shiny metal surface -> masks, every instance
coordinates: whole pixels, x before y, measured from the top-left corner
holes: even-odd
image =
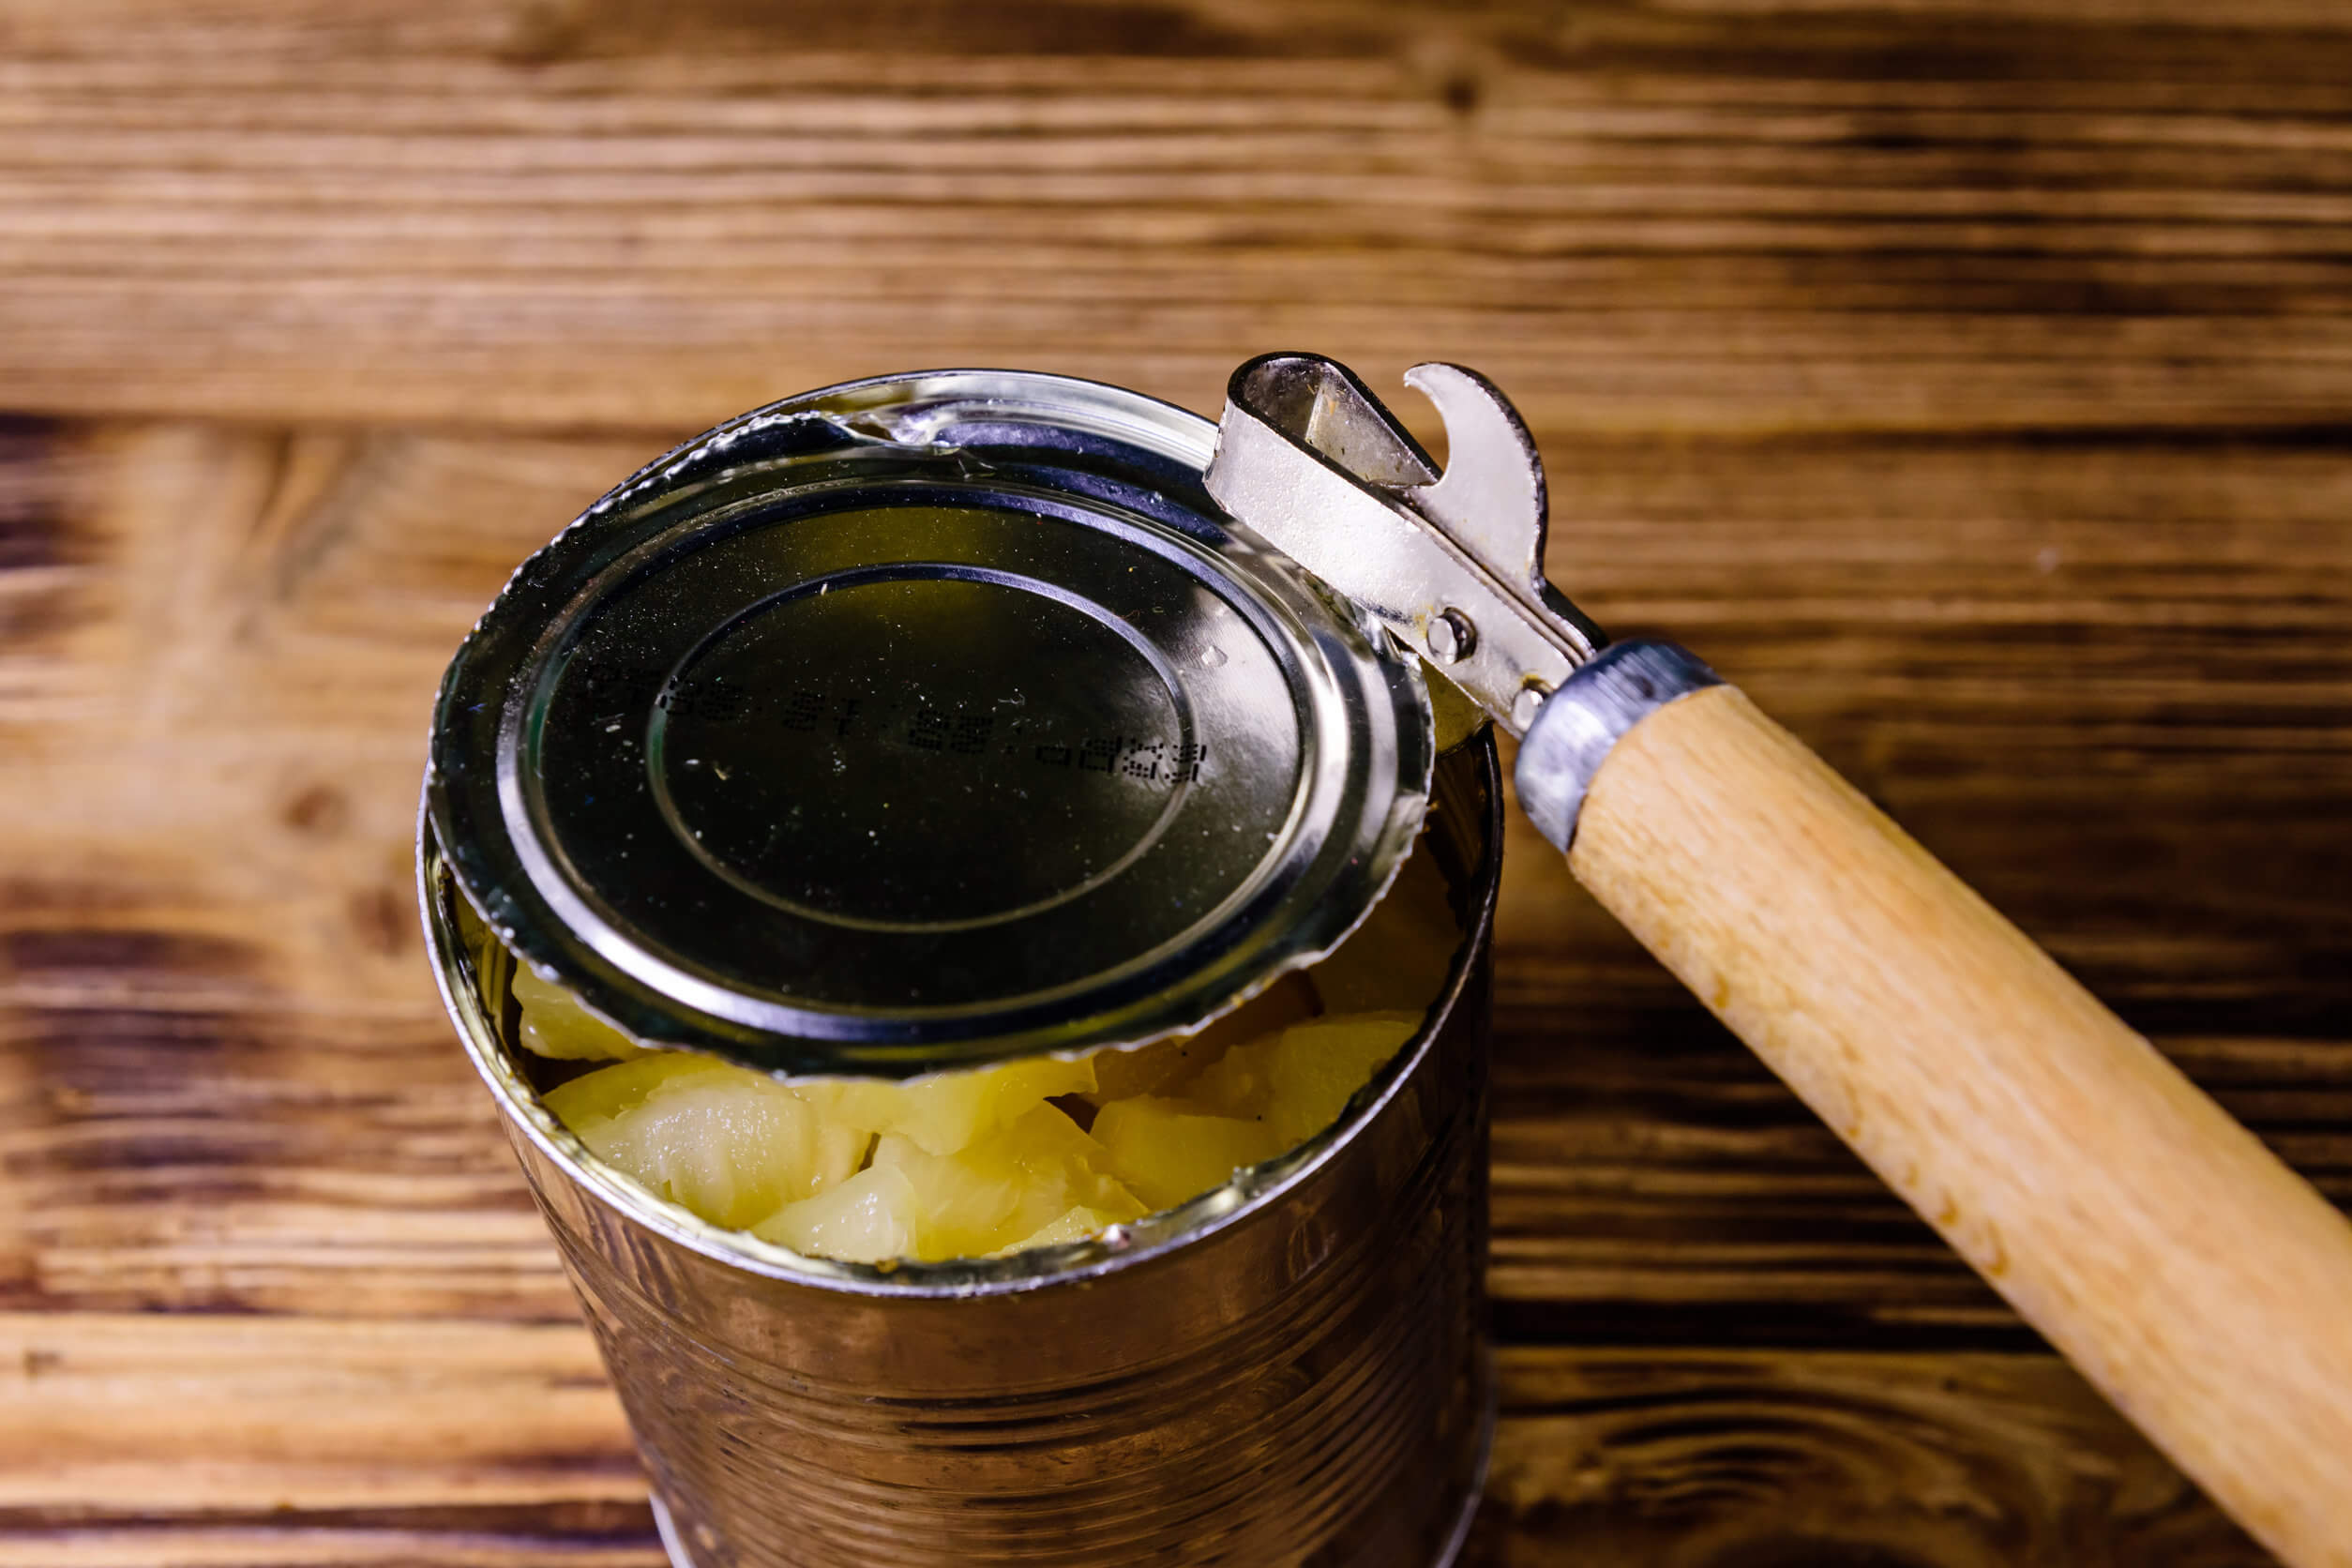
[[[1141,1562],[1277,1568],[1424,1568],[1450,1558],[1478,1487],[1493,1413],[1485,1309],[1487,986],[1500,844],[1499,775],[1489,738],[1445,758],[1423,849],[1443,871],[1463,936],[1447,989],[1422,1031],[1333,1131],[1248,1180],[1178,1210],[1183,1230],[1109,1257],[1065,1250],[951,1269],[791,1268],[778,1252],[701,1225],[602,1169],[545,1113],[500,1019],[483,1005],[456,934],[453,884],[425,820],[420,867],[433,954],[453,1018],[493,1095],[599,1342],[666,1511],[694,1568],[942,1568],[951,1563],[1112,1568]]]
[[[1405,379],[1430,398],[1444,420],[1452,455],[1441,476],[1417,443],[1351,371],[1326,357],[1294,354],[1259,356],[1233,374],[1205,484],[1225,511],[1364,609],[1515,734],[1526,730],[1537,706],[1601,647],[1605,638],[1542,574],[1547,497],[1541,461],[1523,422],[1494,384],[1463,367],[1433,363],[1413,367]],[[1448,616],[1476,628],[1466,647]]]
[[[1451,453],[1443,475],[1380,401],[1345,367],[1319,355],[1260,355],[1234,371],[1205,486],[1231,516],[1362,606],[1441,671],[1432,688],[1459,693],[1524,741],[1514,773],[1522,807],[1549,840],[1565,852],[1589,783],[1616,741],[1656,706],[1720,680],[1694,656],[1668,642],[1606,648],[1605,633],[1545,580],[1543,562],[1548,503],[1542,461],[1527,429],[1501,392],[1478,373],[1449,364],[1416,365],[1404,379],[1429,396],[1444,421]]]
[[[1442,664],[1451,665],[1469,656],[1476,646],[1476,628],[1467,616],[1458,611],[1448,609],[1433,618],[1429,625],[1427,638],[1432,659]]]
[[[1615,644],[1581,669],[1539,711],[1524,738],[1514,772],[1521,809],[1546,838],[1565,853],[1573,842],[1576,821],[1589,786],[1618,740],[1651,713],[1681,697],[1723,683],[1713,671],[1687,651],[1671,642],[1642,641]]]
[[[1154,1037],[1194,1026],[1337,942],[1380,897],[1420,823],[1433,749],[1430,704],[1418,669],[1372,621],[1225,520],[1199,486],[1214,430],[1197,416],[1121,389],[1043,375],[972,370],[891,378],[806,395],[729,422],[621,485],[519,570],[452,661],[436,710],[427,805],[456,877],[508,946],[630,1034],[774,1072],[897,1076]]]
[[[658,1494],[649,1500],[660,1541],[672,1568],[701,1568]],[[1450,1568],[1458,1559],[1473,1527],[1482,1499],[1475,1485],[1463,1500],[1454,1529],[1428,1568]],[[1482,1476],[1485,1473],[1491,1455],[1493,1421],[1488,1421],[1477,1471]]]

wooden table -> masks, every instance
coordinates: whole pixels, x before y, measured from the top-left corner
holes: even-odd
[[[0,1565],[655,1565],[660,1560],[628,1440],[490,1114],[436,1010],[412,913],[410,839],[429,692],[458,637],[520,556],[642,458],[739,408],[834,379],[936,363],[1005,363],[1108,377],[1214,412],[1229,368],[1266,347],[1319,347],[1386,384],[1416,358],[1468,360],[1518,397],[1551,460],[1555,577],[1616,631],[1671,627],[1815,744],[2341,1202],[2352,1190],[2352,14],[2336,0],[1728,0],[1424,8],[1364,0],[980,0],[768,8],[725,0],[12,0],[0,7]],[[1713,1568],[2218,1565],[2264,1561],[1520,835],[1502,923],[1494,1264],[1507,1410],[1475,1562]]]

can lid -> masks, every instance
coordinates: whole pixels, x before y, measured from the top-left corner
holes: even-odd
[[[897,1076],[1156,1036],[1195,1026],[1336,943],[1379,899],[1409,850],[1425,807],[1434,743],[1419,665],[1372,622],[1223,515],[1200,487],[1215,428],[1193,415],[1125,390],[1044,374],[955,370],[852,384],[771,405],[687,444],[613,490],[520,569],[460,649],[444,679],[431,737],[427,811],[439,849],[475,907],[521,957],[640,1040],[712,1052],[767,1072]]]

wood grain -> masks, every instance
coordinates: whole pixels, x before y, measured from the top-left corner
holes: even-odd
[[[0,1389],[13,1420],[0,1439],[0,1568],[208,1568],[231,1564],[402,1563],[424,1568],[659,1568],[661,1560],[626,1433],[585,1336],[566,1328],[387,1320],[74,1315],[0,1315]],[[2185,1568],[2239,1568],[2266,1561],[2064,1366],[2036,1355],[1528,1349],[1502,1355],[1503,1413],[1489,1499],[1469,1560],[1492,1565],[1587,1564],[1606,1568],[1760,1568],[1760,1564],[1960,1564],[1971,1568],[2107,1568],[2157,1560]]]
[[[647,455],[738,409],[835,378],[962,360],[1095,373],[1211,410],[1232,363],[1286,344],[1339,354],[1381,384],[1425,356],[1475,363],[1523,401],[1552,465],[1555,576],[1614,631],[1662,630],[1701,649],[2343,1205],[2352,1185],[2352,445],[2342,396],[2352,363],[2352,18],[2334,0],[1675,0],[1674,5],[1083,0],[772,8],[726,1],[0,0],[0,1564],[657,1564],[647,1515],[551,1254],[433,1002],[414,939],[407,868],[427,700],[450,648],[519,557]],[[1523,835],[1515,838],[1501,935],[1494,1272],[1510,1410],[1476,1560],[1754,1568],[2265,1562]]]
[[[1018,360],[1212,404],[1231,365],[1272,343],[1309,344],[1385,379],[1420,357],[1481,365],[1541,424],[1614,430],[2190,428],[2334,424],[2346,366],[2352,28],[2316,3],[2269,27],[2177,12],[2155,25],[2041,4],[1989,25],[1935,8],[1871,14],[1501,1],[1443,11],[1367,2],[1251,8],[1224,0],[884,5],[776,14],[721,0],[498,0],[460,9],[332,0],[189,8],[140,0],[57,8],[17,0],[0,76],[0,404],[52,413],[699,428],[793,389],[907,366]]]
[[[2224,1522],[2063,1365],[2039,1356],[1522,1349],[1503,1357],[1503,1417],[1487,1504],[1466,1560],[1503,1568],[1594,1563],[1637,1568],[1913,1568],[1918,1565],[2218,1568],[2269,1560]]]

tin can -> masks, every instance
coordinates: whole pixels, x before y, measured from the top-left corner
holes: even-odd
[[[810,914],[854,907],[842,927],[942,957],[906,988],[971,958],[970,930],[1014,953],[1036,909],[1097,894],[1093,862],[1080,894],[1020,892],[1003,916],[960,906],[914,931],[944,895],[888,886],[783,897],[749,859],[688,849],[633,926],[630,855],[656,817],[682,837],[726,819],[664,797],[682,708],[728,713],[681,675],[720,634],[690,626],[648,667],[651,696],[496,658],[497,606],[445,686],[419,840],[420,891],[430,951],[453,1020],[495,1101],[631,1421],[672,1560],[694,1568],[951,1564],[1343,1564],[1423,1568],[1455,1556],[1482,1483],[1494,1410],[1484,1301],[1490,938],[1500,847],[1499,769],[1484,735],[1429,760],[1426,701],[1279,583],[1244,588],[1340,698],[1298,697],[1304,746],[1264,809],[1281,822],[1230,895],[1182,838],[1185,810],[1244,819],[1253,781],[1167,777],[1168,756],[1233,750],[1213,687],[1118,787],[1162,792],[1101,809],[1153,816],[1154,837],[1113,868],[1172,855],[1179,915],[1148,910],[1095,988],[1047,972],[991,992],[975,958],[961,993],[892,999],[881,949],[831,945],[852,973],[781,1032],[723,943],[681,957],[674,932],[630,946],[702,884],[742,885],[785,913],[765,940],[785,952]],[[1043,1048],[1066,1053],[1165,1033],[1335,943],[1380,896],[1408,851],[1434,866],[1458,942],[1443,989],[1412,1039],[1329,1131],[1177,1209],[1081,1244],[952,1264],[851,1265],[797,1257],[702,1222],[601,1166],[539,1103],[548,1067],[520,1049],[500,968],[519,960],[558,976],[630,1033],[778,1071],[920,1071]],[[666,505],[734,520],[820,492],[840,512],[944,461],[987,492],[982,533],[1073,492],[1168,559],[1182,555],[1209,439],[1206,422],[1128,393],[1061,378],[971,373],[868,382],[777,407],[883,426],[882,471],[842,475],[826,436],[766,410],[701,440],[624,486],[558,542],[592,576],[682,535]],[[641,818],[538,809],[497,734],[645,734],[611,776],[654,778]],[[1215,645],[1153,625],[1127,638],[1154,671],[1223,668],[1238,594],[1207,578],[1249,543],[1219,535],[1168,604],[1199,604]],[[555,604],[513,642],[540,649],[588,596],[553,561],[527,565],[508,592]],[[742,609],[695,612],[721,628],[873,570],[829,557],[819,586],[762,584]],[[891,746],[979,731],[945,698],[908,708]],[[1060,584],[1029,565],[985,567],[1021,594],[1070,595],[1119,558],[1102,553]],[[971,561],[939,564],[941,525],[927,512],[922,581],[974,581]],[[993,784],[963,777],[897,803],[969,802]],[[1022,740],[1001,765],[1047,766],[1062,740]],[[878,851],[880,870],[933,864],[922,827],[905,856]],[[1019,809],[1061,799],[1021,774]],[[567,720],[564,681],[591,694]],[[576,870],[611,851],[606,882]],[[629,626],[672,623],[636,606]],[[476,918],[499,940],[466,940]]]

